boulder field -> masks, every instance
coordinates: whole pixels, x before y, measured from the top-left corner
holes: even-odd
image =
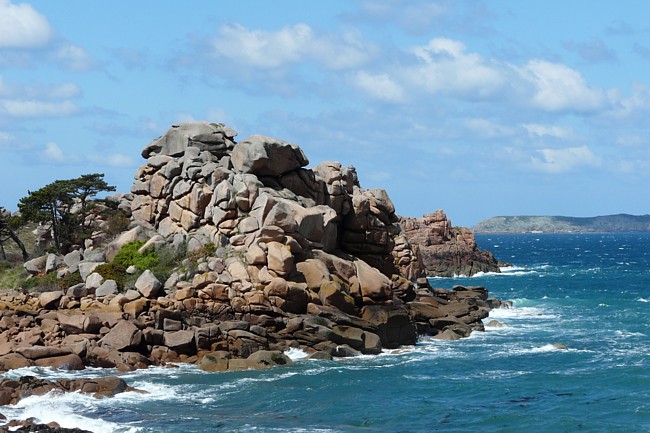
[[[128,230],[106,241],[100,230],[82,247],[64,256],[48,255],[27,262],[25,268],[36,276],[55,272],[61,281],[78,272],[81,282],[59,290],[32,294],[8,292],[0,295],[0,370],[36,365],[79,370],[89,366],[128,370],[178,362],[194,363],[208,372],[289,365],[291,361],[283,352],[298,347],[311,357],[326,358],[380,353],[384,349],[415,344],[419,336],[456,340],[484,327],[482,321],[501,301],[489,299],[485,288],[455,286],[451,291],[430,287],[422,258],[404,228],[413,224],[400,221],[385,190],[361,188],[355,168],[328,161],[307,169],[308,159],[297,145],[257,134],[236,143],[234,130],[222,124],[197,122],[177,125],[145,147],[141,154],[147,161],[136,173],[130,193],[111,197],[132,222]],[[122,247],[135,240],[144,242],[140,252],[173,250],[186,252],[171,275],[162,282],[153,270],[144,270],[131,287],[121,287],[109,274],[102,274],[100,265],[112,262]]]

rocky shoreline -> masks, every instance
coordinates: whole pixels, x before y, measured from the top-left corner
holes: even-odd
[[[425,259],[408,235],[415,222],[399,219],[385,190],[361,188],[355,168],[328,161],[307,170],[308,159],[297,145],[257,134],[236,144],[234,130],[217,123],[188,123],[175,126],[144,148],[142,155],[148,161],[136,173],[131,192],[110,198],[130,221],[129,229],[110,239],[106,234],[106,222],[96,215],[97,229],[90,240],[64,255],[48,254],[25,263],[25,269],[37,278],[55,274],[60,289],[36,293],[7,292],[0,294],[0,371],[35,366],[74,370],[97,367],[126,371],[153,366],[193,363],[206,372],[266,368],[293,363],[284,353],[294,347],[318,359],[380,353],[384,349],[415,344],[420,335],[453,341],[484,329],[482,320],[503,302],[489,298],[486,288],[457,286],[450,290],[432,288],[426,278]],[[155,266],[143,268],[137,260],[125,269],[117,262],[127,247],[134,258],[174,255],[174,268],[165,278]],[[0,382],[0,400],[8,404],[18,398],[11,381]]]

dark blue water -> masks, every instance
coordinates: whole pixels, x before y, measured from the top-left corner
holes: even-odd
[[[63,425],[84,427],[97,432],[512,432],[650,432],[650,235],[644,234],[600,235],[478,235],[479,245],[494,252],[499,259],[514,263],[504,273],[483,275],[471,278],[432,279],[433,286],[448,288],[456,284],[485,285],[493,296],[514,300],[515,309],[493,311],[488,321],[494,318],[508,327],[492,327],[465,340],[450,342],[423,340],[417,346],[376,356],[334,361],[297,361],[295,366],[271,370],[206,374],[186,365],[178,369],[152,369],[123,375],[130,384],[150,391],[149,396],[127,393],[111,399],[99,400],[76,394],[30,398],[10,410],[0,409],[0,413],[17,417],[33,416],[45,422],[55,420]],[[48,377],[57,377],[52,371],[28,369],[28,373]],[[79,375],[101,375],[107,372],[86,370]],[[557,343],[567,346],[568,350],[555,348]],[[10,372],[14,377],[27,371]]]

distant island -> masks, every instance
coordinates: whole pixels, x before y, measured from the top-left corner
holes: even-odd
[[[618,214],[605,216],[585,217],[547,216],[497,216],[481,221],[472,228],[475,233],[575,233],[598,232],[602,233],[615,232],[650,232],[650,215],[639,215]]]

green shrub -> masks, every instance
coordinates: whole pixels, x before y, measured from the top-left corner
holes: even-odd
[[[112,262],[99,265],[95,268],[94,272],[96,272],[99,274],[106,280],[110,279],[115,281],[120,289],[124,289],[126,286],[126,281],[128,276],[129,276],[126,272],[126,267],[120,263],[113,261]]]
[[[36,276],[27,279],[21,284],[21,288],[29,292],[38,292],[53,291],[59,289],[56,273],[53,272],[43,276]]]
[[[57,280],[57,285],[60,289],[64,290],[68,288],[78,284],[83,283],[83,280],[79,272],[77,272],[70,274],[66,274],[61,278]]]
[[[192,262],[196,262],[201,259],[206,259],[209,257],[213,257],[216,253],[216,245],[212,243],[208,244],[204,244],[199,248],[187,254],[187,258]]]
[[[164,282],[170,277],[173,272],[181,267],[181,261],[185,258],[186,250],[183,248],[178,249],[166,244],[165,246],[158,251],[159,262],[154,267],[149,268],[159,281]]]
[[[142,253],[137,252],[145,243],[144,241],[133,241],[122,246],[121,248],[113,260],[113,262],[117,263],[123,266],[125,269],[132,265],[142,271],[155,267],[160,261],[158,254],[153,247]]]

